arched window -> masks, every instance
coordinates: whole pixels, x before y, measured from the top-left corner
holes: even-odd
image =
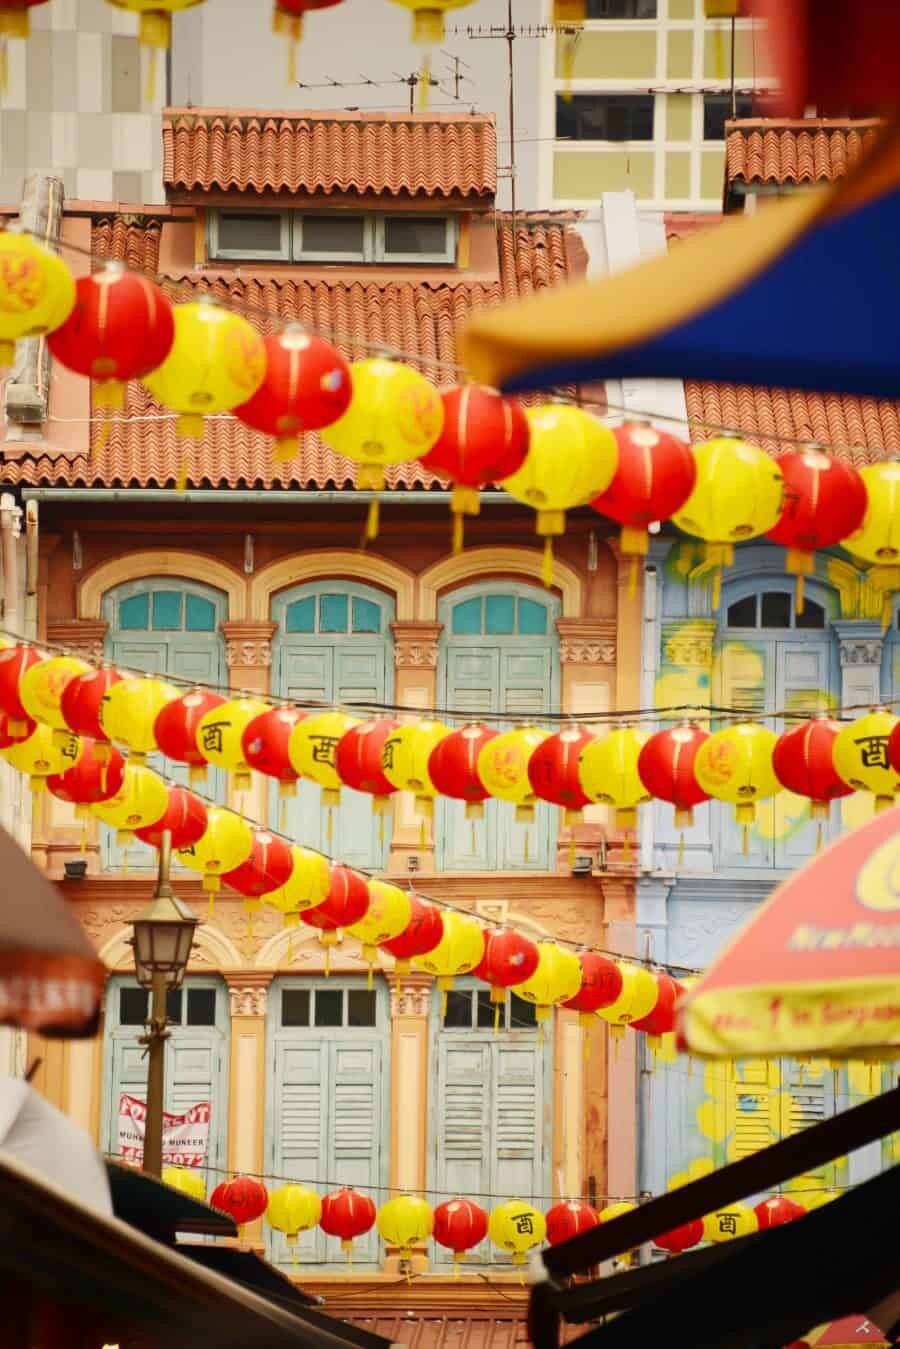
[[[559,709],[559,646],[556,620],[560,615],[559,599],[541,589],[522,583],[502,582],[464,587],[441,598],[437,613],[443,625],[439,656],[439,702],[442,707],[485,718],[497,710],[540,723],[543,714]],[[438,867],[449,870],[548,870],[551,866],[559,816],[554,808],[539,804],[536,825],[516,825],[514,808],[507,802],[487,801],[483,822],[466,821],[463,803],[441,802],[435,829]]]
[[[724,584],[716,646],[716,703],[757,716],[766,711],[779,710],[785,715],[765,723],[777,733],[814,713],[827,711],[839,701],[839,674],[836,646],[828,623],[837,616],[837,597],[818,582],[807,580],[804,610],[796,612],[794,584],[786,578],[744,578]],[[713,804],[713,833],[717,864],[735,867],[794,867],[815,852],[818,828],[810,822],[808,803],[784,791],[772,801],[761,803],[744,852],[742,831],[734,824],[732,808]],[[832,823],[836,833],[841,822],[836,817]]]
[[[393,657],[390,624],[394,617],[394,600],[383,591],[352,581],[323,581],[294,588],[274,596],[271,614],[279,629],[273,644],[273,693],[298,701],[316,703],[391,702],[393,695]],[[297,796],[287,802],[288,832],[300,842],[343,858],[349,865],[382,867],[389,842],[387,820],[383,831],[371,808],[371,797],[344,789],[341,806],[335,813],[331,838],[327,838],[327,821],[321,807],[321,789],[313,783],[302,782]]]
[[[226,688],[228,683],[224,641],[220,626],[228,617],[228,601],[225,593],[186,578],[152,577],[119,585],[104,595],[100,612],[109,625],[104,643],[108,660],[125,668]],[[104,868],[116,869],[126,860],[111,831],[101,825],[101,857]],[[156,864],[156,853],[137,841],[127,850],[128,869],[153,869]],[[187,783],[187,768],[158,756],[151,756],[148,762],[175,780]],[[225,798],[225,776],[218,770],[210,770],[204,794],[222,802]]]

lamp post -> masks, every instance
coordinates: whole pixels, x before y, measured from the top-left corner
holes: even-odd
[[[148,1074],[143,1169],[158,1178],[162,1171],[162,1139],[164,1096],[164,1062],[165,1042],[168,1038],[166,1000],[168,991],[181,986],[189,958],[197,919],[187,906],[174,897],[169,878],[171,859],[171,831],[164,831],[160,847],[157,885],[152,902],[133,920],[136,976],[140,984],[151,991],[150,1012],[146,1036],[140,1041],[148,1047]]]

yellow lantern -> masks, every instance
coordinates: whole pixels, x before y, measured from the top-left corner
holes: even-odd
[[[341,780],[336,771],[335,763],[338,741],[359,721],[343,713],[333,711],[311,715],[298,722],[291,734],[288,751],[290,761],[295,772],[317,783],[322,789],[322,807],[332,808],[340,805]]]
[[[413,959],[413,965],[435,976],[442,996],[442,1015],[446,1012],[447,994],[453,986],[454,978],[472,971],[480,962],[484,953],[484,934],[482,928],[474,920],[452,910],[442,912],[443,932],[441,940],[434,949]]]
[[[597,1011],[596,1015],[610,1025],[610,1034],[615,1042],[623,1038],[625,1026],[648,1015],[656,1005],[659,995],[659,985],[649,970],[629,962],[615,962],[622,978],[622,986],[618,996],[612,1004]]]
[[[545,1216],[532,1206],[521,1200],[513,1199],[497,1206],[491,1213],[489,1221],[489,1236],[492,1243],[501,1250],[511,1253],[514,1264],[524,1264],[526,1253],[543,1242],[546,1235]]]
[[[754,1233],[758,1230],[758,1219],[753,1209],[742,1203],[734,1203],[707,1215],[703,1220],[703,1231],[704,1239],[717,1244]]]
[[[553,1006],[567,1001],[576,996],[582,984],[582,967],[577,955],[562,948],[552,941],[537,942],[539,960],[536,970],[528,980],[515,987],[515,995],[535,1005],[536,1019],[540,1024],[549,1018]]]
[[[64,735],[55,734],[51,728],[44,724],[38,724],[31,736],[8,747],[0,752],[3,758],[17,770],[28,775],[30,789],[34,794],[46,790],[46,780],[49,776],[64,773],[79,761],[84,748],[82,740],[71,732]]]
[[[284,914],[284,927],[294,927],[298,925],[300,912],[317,907],[325,901],[330,887],[330,869],[327,859],[321,854],[293,844],[291,848],[293,868],[290,876],[284,886],[263,896],[263,903]]]
[[[376,1218],[377,1229],[386,1244],[396,1248],[400,1258],[408,1260],[411,1256],[413,1247],[424,1243],[433,1231],[434,1217],[431,1207],[423,1198],[403,1195],[386,1202],[379,1208]]]
[[[692,494],[672,519],[681,530],[704,541],[706,569],[713,572],[712,608],[717,610],[720,596],[722,568],[733,563],[734,544],[763,535],[774,526],[783,510],[784,484],[781,469],[764,451],[733,437],[717,437],[694,447],[697,476]]]
[[[582,790],[591,801],[614,806],[616,826],[619,830],[635,829],[637,825],[637,806],[652,799],[638,774],[638,761],[641,750],[650,738],[648,734],[629,725],[611,731],[606,736],[589,741],[583,749],[579,760],[578,775]]]
[[[434,802],[437,792],[428,771],[428,764],[431,753],[438,743],[451,733],[449,727],[437,721],[426,719],[398,726],[385,741],[382,751],[382,771],[390,783],[398,789],[412,792],[415,797],[415,810],[422,819],[424,832],[424,820],[433,818]]]
[[[526,460],[519,470],[500,484],[515,499],[537,511],[537,534],[545,539],[543,573],[544,584],[549,587],[553,580],[553,537],[564,534],[566,511],[585,504],[606,490],[614,476],[618,461],[617,443],[612,432],[594,417],[577,407],[560,404],[549,404],[525,410],[530,426],[530,446]]]
[[[195,1169],[172,1166],[164,1166],[161,1178],[163,1183],[200,1202],[204,1202],[206,1198],[206,1183],[204,1177],[200,1171]]]
[[[515,805],[515,818],[518,823],[531,824],[535,818],[535,804],[537,799],[528,774],[528,765],[535,750],[547,737],[547,732],[535,727],[522,727],[493,737],[484,744],[477,758],[477,774],[485,789],[495,798],[511,802]]]
[[[19,695],[21,703],[30,717],[36,721],[45,723],[62,732],[68,731],[68,727],[61,714],[60,703],[63,692],[71,680],[90,671],[92,667],[78,658],[69,656],[58,656],[41,661],[29,667],[22,676],[19,683]]]
[[[636,1210],[637,1206],[633,1203],[625,1201],[621,1201],[610,1205],[599,1211],[598,1216],[601,1223],[609,1222],[626,1214]]]
[[[437,389],[423,376],[406,365],[381,358],[356,361],[351,367],[353,398],[343,417],[319,432],[322,439],[336,452],[360,464],[356,485],[360,490],[381,491],[385,486],[384,470],[386,466],[413,460],[425,455],[438,440],[444,425],[444,406]],[[377,535],[379,516],[377,499],[370,506],[365,536],[371,540]]]
[[[245,318],[212,302],[207,296],[174,308],[175,335],[172,348],[163,363],[143,379],[145,387],[162,404],[178,413],[177,435],[202,440],[204,416],[228,411],[249,399],[262,383],[266,370],[265,348],[260,334]]]
[[[383,881],[373,880],[368,883],[370,898],[369,908],[363,919],[347,928],[346,932],[362,944],[362,958],[369,964],[369,982],[371,987],[373,966],[377,957],[377,946],[400,935],[408,926],[412,913],[412,907],[407,893],[396,886]]]
[[[449,10],[465,7],[474,0],[392,0],[413,13],[412,41],[416,44],[428,46],[442,42],[445,36],[444,15]]]
[[[169,803],[168,790],[162,779],[154,771],[129,760],[125,766],[122,786],[113,797],[92,807],[92,814],[103,823],[116,830],[116,841],[123,846],[132,842],[135,830],[152,827],[165,814]]]
[[[225,808],[213,806],[207,810],[207,829],[198,842],[177,852],[178,859],[188,868],[201,874],[203,878],[203,888],[212,896],[221,888],[220,877],[235,869],[248,859],[252,851],[253,837],[249,825],[239,816]],[[266,902],[271,902],[271,895],[266,895]]]
[[[885,708],[878,708],[844,726],[835,739],[832,749],[832,759],[834,767],[840,777],[855,790],[872,793],[876,812],[892,807],[896,795],[900,790],[900,775],[892,766],[888,750],[888,741],[899,718]]]
[[[702,789],[716,799],[734,804],[736,821],[744,830],[743,848],[747,852],[747,831],[756,819],[756,803],[776,795],[782,789],[773,769],[772,757],[777,738],[773,732],[753,722],[739,722],[712,735],[699,747],[694,764],[695,778]]]
[[[27,235],[8,230],[0,232],[0,368],[12,366],[15,356],[15,343],[18,339],[44,335],[54,331],[67,319],[75,304],[75,285],[70,270],[60,258],[35,242]]]
[[[109,739],[128,748],[131,763],[141,763],[157,746],[154,730],[156,719],[163,707],[180,696],[179,690],[165,681],[149,676],[142,676],[123,680],[109,687],[100,704],[99,717],[101,724]]]
[[[246,791],[251,785],[250,769],[246,762],[242,742],[244,731],[251,721],[269,710],[268,705],[260,700],[248,698],[238,698],[215,707],[205,714],[198,724],[196,735],[197,750],[209,763],[234,773],[235,788]]]
[[[884,593],[883,623],[885,627],[890,619],[891,595],[900,588],[900,462],[890,461],[867,466],[860,470],[866,489],[868,501],[865,517],[859,529],[842,542],[848,553],[873,566],[869,576],[874,585]]]
[[[811,1212],[835,1200],[840,1197],[841,1191],[824,1187],[807,1190],[803,1187],[799,1187],[793,1192],[791,1197],[796,1198],[806,1208],[807,1212]]]
[[[290,1249],[296,1246],[299,1234],[312,1229],[319,1223],[322,1211],[321,1199],[315,1191],[297,1184],[286,1184],[271,1192],[265,1216],[269,1226],[283,1234]]]

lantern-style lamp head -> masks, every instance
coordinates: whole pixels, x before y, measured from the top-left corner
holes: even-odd
[[[158,880],[155,894],[151,902],[133,921],[135,962],[138,982],[144,987],[152,987],[154,973],[164,973],[167,989],[176,989],[182,984],[190,955],[197,919],[189,907],[174,896],[169,879],[171,852],[171,834],[166,830],[160,849]]]

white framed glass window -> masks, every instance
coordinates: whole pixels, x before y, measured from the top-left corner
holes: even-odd
[[[349,262],[368,262],[374,260],[374,218],[361,213],[334,212],[330,213],[296,213],[293,218],[293,258],[299,261]]]
[[[245,260],[322,263],[413,263],[454,264],[457,256],[458,222],[453,215],[346,211],[318,211],[314,212],[242,209],[211,209],[207,222],[209,260]]]
[[[286,211],[236,210],[222,209],[209,212],[208,227],[209,255],[211,259],[237,259],[254,258],[271,261],[289,261],[291,254],[291,226],[290,213]]]
[[[451,263],[456,261],[456,223],[453,217],[445,216],[399,214],[380,216],[376,223],[376,260],[382,262],[418,262]]]

